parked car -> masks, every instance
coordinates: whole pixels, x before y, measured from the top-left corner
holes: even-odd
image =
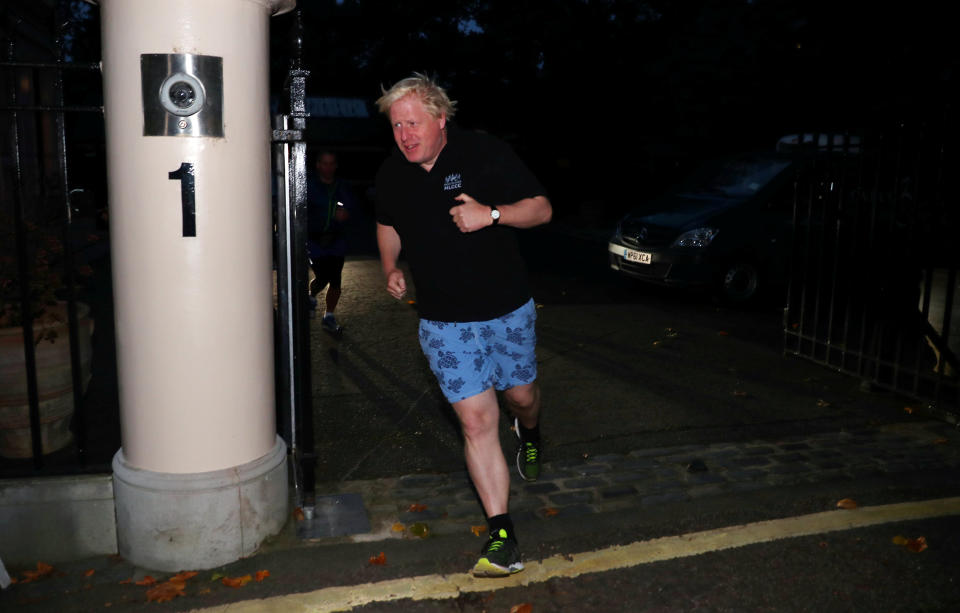
[[[792,213],[791,180],[794,175],[791,158],[773,153],[738,155],[707,164],[699,172],[662,196],[640,206],[621,219],[608,245],[610,267],[626,275],[645,281],[671,286],[710,289],[729,303],[744,303],[756,297],[765,284],[783,276],[785,252],[789,241]]]

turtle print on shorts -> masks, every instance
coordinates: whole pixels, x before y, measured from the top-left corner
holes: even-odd
[[[532,299],[516,310],[493,320],[478,322],[441,322],[421,319],[419,329],[421,347],[447,400],[454,403],[482,392],[491,387],[501,390],[533,382],[537,375],[535,348],[536,340],[535,327],[536,315],[535,306]]]

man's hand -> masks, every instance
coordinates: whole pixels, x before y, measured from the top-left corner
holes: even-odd
[[[460,231],[464,233],[472,232],[483,228],[487,226],[492,225],[493,221],[490,215],[491,207],[480,203],[465,193],[461,193],[453,199],[462,203],[449,210],[452,220],[457,226]]]
[[[406,292],[406,284],[404,275],[402,271],[396,268],[387,275],[387,291],[395,298],[399,300],[405,296]]]

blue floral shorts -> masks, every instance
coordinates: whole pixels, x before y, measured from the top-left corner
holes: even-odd
[[[535,381],[537,373],[535,352],[536,338],[535,330],[536,310],[532,299],[516,310],[493,320],[477,322],[443,322],[420,319],[419,334],[421,346],[446,398],[451,404],[478,394],[493,386],[500,391]]]

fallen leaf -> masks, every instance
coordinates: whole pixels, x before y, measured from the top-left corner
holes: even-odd
[[[303,521],[305,518],[304,512],[303,512],[302,508],[298,507],[293,511],[293,516],[296,521]]]
[[[386,557],[384,552],[380,552],[379,556],[371,556],[368,561],[368,565],[381,566],[386,565]]]
[[[147,590],[146,595],[148,602],[164,602],[169,601],[178,596],[185,596],[185,583],[180,581],[166,581]]]
[[[533,609],[532,604],[528,603],[522,603],[511,607],[510,613],[532,613]]]
[[[416,303],[416,301],[414,300],[409,300],[406,302],[410,305],[415,305]]]
[[[173,581],[184,582],[196,576],[199,573],[196,571],[184,571],[170,578],[169,581]]]
[[[244,586],[252,580],[252,576],[248,574],[241,577],[223,577],[221,581],[222,584],[229,587],[239,588]]]
[[[587,453],[585,453],[582,455],[583,459],[587,459],[589,458],[589,454]]]
[[[256,571],[255,576],[255,581],[261,582],[270,576],[270,572],[267,570],[259,570],[261,571]]]
[[[398,522],[393,524],[392,528],[391,528],[393,532],[403,532],[406,530],[406,526],[402,523]]]
[[[915,553],[919,553],[927,549],[927,545],[925,537],[922,536],[915,539],[909,539],[905,545],[906,548]]]
[[[912,414],[914,411],[913,407],[907,406],[905,408],[904,406],[904,411],[909,414]]]
[[[831,403],[822,399],[818,399],[816,404],[818,405],[816,406],[823,408],[831,406]]]
[[[209,588],[203,588],[196,593],[199,595],[204,595],[209,594],[213,591]]]
[[[24,576],[18,579],[17,583],[29,583],[43,578],[50,575],[54,572],[54,567],[46,563],[38,562],[36,570],[29,570],[22,573]]]
[[[123,580],[118,584],[125,585],[123,584],[128,584],[132,582],[132,578],[128,578]]]
[[[89,569],[85,571],[84,574],[85,577],[89,577],[95,574],[95,569]]]
[[[543,513],[545,517],[551,517],[555,516],[560,512],[555,508],[549,507],[551,508],[548,508],[544,509]]]
[[[479,536],[487,530],[487,526],[483,525],[475,525],[471,527],[471,531],[475,536]]]
[[[906,545],[908,541],[909,540],[904,537],[899,535],[892,538],[892,543],[896,545]]]
[[[213,573],[210,580],[211,582],[219,580],[227,576],[221,573],[220,573],[214,572],[216,573]]]
[[[148,575],[140,580],[135,582],[135,585],[142,586],[150,586],[156,584],[156,579]]]
[[[408,506],[408,512],[422,512],[427,509],[427,505],[423,504],[415,503]]]
[[[933,444],[937,445],[938,444],[946,444],[949,440],[945,438],[939,438],[935,440],[934,439]]]
[[[844,498],[837,502],[837,507],[843,509],[850,510],[858,508],[858,503],[853,500],[848,498]]]
[[[429,534],[429,529],[426,523],[420,522],[416,522],[410,526],[409,531],[412,534],[421,538],[426,538]]]

